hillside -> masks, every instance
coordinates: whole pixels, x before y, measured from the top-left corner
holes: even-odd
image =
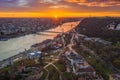
[[[107,64],[109,61],[110,65],[112,62],[112,65],[119,69],[120,69],[120,52],[119,54],[120,50],[120,30],[118,29],[116,29],[116,27],[120,27],[119,24],[120,26],[120,18],[112,18],[107,17],[103,18],[86,18],[82,20],[80,24],[76,27],[77,32],[78,32],[82,34],[86,35],[90,37],[98,37],[104,39],[113,43],[112,45],[106,46],[101,46],[93,44],[89,41],[88,43],[84,43],[84,45],[88,47],[92,50],[94,50],[97,54],[97,55],[101,57],[101,59],[105,61]],[[109,27],[113,27],[112,29]]]
[[[109,25],[114,22],[114,27],[116,27],[120,22],[120,18],[114,18],[106,17],[102,18],[92,17],[91,18],[87,18],[83,19],[79,25],[77,26],[76,30],[80,33],[84,34],[88,36],[95,37],[100,37],[106,39],[107,38],[108,39],[109,37],[109,40],[113,41],[113,39],[118,41],[119,39],[120,41],[120,39],[117,38],[120,37],[120,30],[116,30],[108,29]],[[112,36],[112,40],[111,38]]]

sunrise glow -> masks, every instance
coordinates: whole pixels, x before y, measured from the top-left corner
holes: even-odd
[[[58,16],[56,15],[53,17],[58,18]]]
[[[120,9],[119,11],[120,5],[120,1],[110,0],[99,1],[95,0],[91,1],[87,0],[0,0],[0,17],[56,17],[57,19],[57,16],[62,17],[81,17],[98,16],[98,17],[105,16],[120,16]]]
[[[52,12],[48,14],[47,13],[33,12],[22,12],[24,13],[20,12],[14,12],[16,13],[12,12],[7,12],[9,13],[5,12],[0,12],[0,17],[19,17],[17,18],[26,17],[52,17],[56,18],[61,17],[88,17],[92,16],[95,17],[93,16],[97,17],[110,16],[117,17],[115,16],[120,16],[120,14],[119,13],[111,12],[103,12],[89,13],[77,13],[65,12],[63,13],[64,12],[59,13],[61,12],[57,13],[59,15],[53,15],[56,13],[52,13]]]

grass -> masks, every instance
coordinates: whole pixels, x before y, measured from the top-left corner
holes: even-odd
[[[48,72],[49,71],[54,69],[55,68],[51,65],[47,67]]]
[[[31,59],[29,60],[24,59],[16,62],[14,62],[14,66],[15,64],[16,66],[22,64],[22,62],[24,66],[25,64],[25,66],[35,64],[35,63],[34,59]]]
[[[39,79],[44,80],[45,80],[45,79],[47,75],[47,71],[44,70],[43,73],[42,77]]]
[[[57,52],[53,54],[54,56],[58,56],[59,52]]]
[[[51,65],[47,67],[48,71],[49,71],[49,75],[48,79],[51,80],[59,80],[59,74],[56,69],[52,66]]]
[[[61,72],[65,72],[66,70],[66,68],[64,64],[59,62],[60,61],[58,61],[54,63],[59,69]]]
[[[113,73],[112,72],[111,70],[106,67],[102,65],[102,63],[96,60],[95,57],[90,54],[86,53],[88,54],[84,53],[82,50],[78,50],[80,49],[75,47],[74,49],[81,55],[82,55],[89,64],[96,70],[97,74],[102,76],[104,78],[108,80],[109,74]]]
[[[62,62],[58,61],[54,63],[59,69],[61,72],[62,78],[65,80],[76,80],[75,74],[74,76],[72,73],[68,72],[66,72],[66,68],[64,64]]]
[[[14,62],[14,64],[12,65],[10,65],[1,69],[0,71],[5,71],[3,72],[7,71],[11,71],[14,67],[21,66],[26,66],[35,65],[35,61],[33,59],[29,60],[26,60],[25,59],[18,61]]]
[[[2,68],[0,71],[10,71],[12,67],[11,66],[7,66],[7,67]]]
[[[50,62],[54,60],[50,59],[44,59],[43,58],[44,62]]]
[[[76,80],[75,75],[73,75],[73,74],[68,72],[64,72],[63,74],[62,72],[62,76],[64,80]]]
[[[49,75],[49,80],[59,80],[59,75],[55,68],[52,66],[50,66],[46,68],[49,70],[49,71],[51,75]],[[67,80],[75,80],[76,77],[71,73],[67,72],[62,72],[61,77],[62,75],[62,79]],[[62,65],[57,62],[54,64],[61,70],[63,67],[63,65]]]
[[[112,61],[114,62],[112,62],[115,67],[120,70],[120,58],[117,58]]]
[[[98,74],[102,76],[106,79],[108,79],[109,74],[111,74],[113,72],[110,70],[106,67],[105,67],[92,56],[87,54],[85,54],[83,53],[82,55],[94,68]]]

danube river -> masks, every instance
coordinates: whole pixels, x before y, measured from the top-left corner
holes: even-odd
[[[18,38],[14,38],[10,39],[7,41],[0,41],[0,61],[7,58],[19,53],[20,52],[22,52],[26,49],[30,49],[30,46],[34,44],[39,43],[47,39],[53,39],[58,33],[59,35],[59,31],[61,33],[63,31],[65,32],[70,30],[80,23],[78,22],[67,22],[69,23],[65,23],[60,26],[57,27],[53,29],[48,30],[43,32],[39,32],[38,34],[32,34],[24,36]]]

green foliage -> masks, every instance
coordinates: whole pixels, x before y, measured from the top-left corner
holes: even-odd
[[[102,63],[96,60],[94,56],[92,56],[88,53],[81,52],[83,51],[81,50],[80,50],[77,48],[74,49],[79,53],[81,54],[79,55],[82,55],[85,59],[85,61],[86,59],[88,63],[93,67],[94,67],[95,71],[96,69],[97,74],[101,75],[102,76],[104,77],[102,78],[108,79],[110,73],[111,74],[112,73],[111,70],[110,70],[106,67],[102,65]]]
[[[120,58],[118,59],[119,58],[113,60],[113,65],[119,69],[120,69]]]
[[[106,67],[105,67],[92,56],[84,54],[83,53],[83,57],[94,67],[98,74],[103,76],[104,78],[108,78],[108,75],[112,72]]]
[[[67,72],[63,72],[65,73],[62,73],[62,76],[64,80],[76,80],[76,76],[71,73]]]
[[[48,66],[47,68],[49,72],[49,76],[48,79],[51,80],[59,80],[59,74],[57,70],[52,66]]]
[[[120,42],[118,42],[114,45],[112,46],[115,48],[119,48],[120,50]]]
[[[42,78],[41,76],[40,80],[45,80],[45,79],[47,75],[47,71],[44,70],[43,73]]]
[[[59,69],[61,72],[65,72],[66,70],[66,68],[63,62],[59,61],[55,63],[54,63]]]

